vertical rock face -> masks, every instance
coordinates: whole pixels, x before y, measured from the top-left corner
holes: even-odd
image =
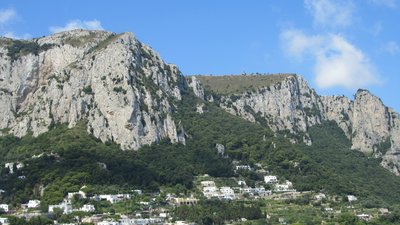
[[[254,91],[246,92],[238,95],[222,96],[220,102],[220,106],[232,114],[240,116],[250,121],[254,122],[262,118],[266,119],[270,128],[274,131],[286,130],[293,134],[302,134],[303,140],[306,144],[311,144],[311,140],[307,132],[308,127],[315,124],[319,124],[324,117],[320,110],[321,104],[314,90],[310,89],[304,79],[298,76],[282,76],[282,80],[265,87],[260,87]]]
[[[388,138],[390,138],[390,123],[391,119],[387,108],[380,99],[374,96],[366,90],[359,90],[356,95],[353,107],[352,128],[353,126],[352,140],[354,149],[359,149],[364,152],[371,153],[377,150],[375,146],[383,142]]]
[[[304,79],[296,75],[287,76],[273,75],[282,77],[277,79],[273,83],[257,84],[257,88],[237,94],[225,94],[230,92],[225,90],[220,96],[219,105],[229,113],[240,116],[252,122],[259,122],[264,119],[270,128],[275,131],[285,130],[294,135],[301,136],[305,144],[313,144],[307,132],[308,128],[327,120],[334,120],[352,142],[352,149],[359,150],[373,157],[382,158],[382,165],[400,176],[400,118],[399,114],[386,107],[381,100],[366,90],[360,90],[355,94],[355,99],[351,100],[344,96],[319,96],[309,87]],[[200,90],[201,85],[196,84],[199,93],[205,93]],[[202,80],[200,75],[197,80]],[[210,99],[206,95],[204,99]],[[248,79],[243,76],[243,80]],[[213,92],[212,87],[209,91]]]
[[[186,88],[185,80],[176,66],[164,63],[156,52],[141,43],[130,32],[117,35],[109,32],[76,30],[56,34],[48,37],[26,41],[16,41],[9,39],[0,38],[0,112],[2,116],[0,120],[0,127],[2,134],[10,133],[21,137],[32,131],[35,136],[47,131],[53,123],[68,123],[71,128],[80,120],[87,120],[87,131],[103,141],[113,141],[121,145],[122,149],[136,149],[145,144],[150,144],[163,138],[169,138],[174,142],[178,142],[178,137],[176,125],[170,114],[172,110],[173,102],[181,100],[181,91]]]

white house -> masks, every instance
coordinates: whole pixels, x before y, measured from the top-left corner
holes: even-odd
[[[232,200],[235,199],[235,195],[234,190],[230,187],[221,187],[219,191],[221,192],[220,198]]]
[[[86,193],[80,190],[77,192],[70,192],[67,194],[67,198],[70,199],[71,199],[76,195],[82,198],[86,198]]]
[[[273,184],[278,182],[277,177],[275,176],[264,176],[264,179],[265,183],[269,184]]]
[[[245,181],[240,180],[237,182],[239,186],[246,186],[247,185]]]
[[[12,174],[15,172],[14,169],[14,165],[15,165],[17,170],[18,170],[24,167],[24,164],[20,162],[13,163],[15,162],[9,162],[11,163],[7,163],[4,165],[6,166],[4,167],[9,169],[9,173]]]
[[[353,195],[348,195],[347,197],[349,202],[353,202],[358,200],[357,197],[356,197]]]
[[[57,208],[62,210],[63,214],[68,214],[72,213],[73,209],[72,211],[72,205],[70,200],[64,200],[63,202],[57,205],[49,205],[49,209],[47,210],[51,213],[54,213],[54,210],[57,209]]]
[[[6,204],[0,204],[0,210],[4,210],[2,211],[7,212],[9,211],[9,206]]]
[[[208,187],[215,186],[215,182],[213,181],[202,181],[201,184],[202,187]]]
[[[236,171],[239,170],[251,170],[251,167],[248,165],[237,165],[236,167]]]
[[[8,218],[0,218],[0,225],[8,225],[9,223]]]
[[[218,194],[218,190],[216,186],[205,186],[207,187],[203,187],[203,195],[207,198],[218,197],[219,193]]]
[[[361,214],[357,215],[358,218],[365,221],[370,221],[372,218],[372,216],[368,214],[362,213],[364,214]]]
[[[80,208],[80,211],[89,212],[94,212],[95,210],[95,209],[94,205],[86,204],[84,205],[82,205],[84,206]]]
[[[320,201],[326,198],[326,195],[322,193],[319,193],[314,196],[315,200]]]
[[[28,208],[36,208],[40,206],[40,200],[29,200],[28,204],[27,205]]]

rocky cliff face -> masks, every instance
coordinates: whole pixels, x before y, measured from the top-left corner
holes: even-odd
[[[136,149],[145,144],[150,144],[163,138],[169,138],[174,142],[178,142],[179,131],[171,116],[173,101],[181,100],[181,91],[186,88],[185,80],[176,66],[164,63],[158,54],[149,47],[139,42],[132,33],[114,34],[109,32],[76,30],[56,34],[51,36],[27,41],[17,41],[4,38],[0,38],[0,112],[1,116],[0,123],[1,134],[9,133],[18,136],[23,136],[30,132],[35,136],[47,131],[55,123],[68,123],[71,128],[80,120],[87,120],[87,131],[104,142],[113,141],[121,145],[122,149]]]
[[[252,122],[265,122],[273,131],[285,131],[301,139],[305,143],[311,145],[312,141],[307,132],[308,128],[327,120],[334,120],[352,142],[352,148],[363,152],[374,157],[382,158],[382,165],[400,176],[400,119],[400,115],[384,105],[381,100],[366,90],[358,90],[353,101],[343,96],[318,96],[314,90],[310,88],[304,79],[296,75],[274,75],[274,81],[264,85],[256,82],[252,89],[227,94],[227,91],[212,85],[211,77],[199,76],[194,79],[189,77],[192,89],[197,89],[194,93],[203,93],[198,95],[199,97],[209,99],[219,95],[219,105],[229,113],[240,116]],[[227,78],[226,87],[232,86],[232,78]],[[204,96],[204,92],[201,87],[209,88],[209,95]],[[242,76],[243,81],[250,78]],[[257,76],[250,79],[257,81]],[[293,143],[297,140],[293,138]],[[205,84],[201,84],[202,80]]]

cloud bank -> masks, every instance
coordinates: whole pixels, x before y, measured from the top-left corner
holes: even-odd
[[[344,37],[335,34],[319,35],[307,35],[302,31],[294,29],[286,30],[281,33],[281,39],[285,53],[289,56],[300,60],[307,56],[312,57],[314,64],[315,81],[318,87],[322,88],[343,87],[352,90],[372,85],[379,84],[378,74],[376,70],[369,60],[362,51],[347,41]]]
[[[351,0],[345,0],[347,1],[340,0],[305,0],[304,3],[306,8],[311,14],[314,20],[314,24],[326,27],[346,27],[352,24],[353,18],[354,8]]]
[[[77,29],[98,30],[104,30],[104,29],[101,24],[101,22],[97,20],[83,21],[76,19],[77,20],[72,20],[68,22],[65,26],[54,26],[49,28],[50,32],[52,33],[56,33],[64,31],[72,30]]]
[[[14,9],[8,8],[10,9],[0,9],[0,25],[4,25],[17,18],[17,13]]]

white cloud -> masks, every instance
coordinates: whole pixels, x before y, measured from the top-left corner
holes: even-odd
[[[374,4],[381,5],[391,8],[395,8],[397,7],[397,3],[396,0],[370,0],[368,1]]]
[[[347,1],[339,0],[304,0],[305,7],[309,10],[314,19],[314,24],[323,26],[338,27],[345,27],[351,25],[353,18],[354,9],[352,1],[345,0]]]
[[[314,66],[315,80],[319,88],[344,87],[351,90],[365,87],[370,85],[379,84],[378,75],[374,67],[362,51],[358,49],[341,36],[339,35],[307,35],[299,30],[289,30],[282,32],[281,39],[283,43],[286,54],[298,58],[309,54],[315,62]]]
[[[8,8],[10,9],[0,9],[0,25],[3,25],[17,18],[17,13],[14,9]]]
[[[302,31],[294,29],[290,29],[285,31],[281,33],[281,40],[285,41],[285,53],[290,56],[292,56],[299,60],[302,60],[304,55],[308,52],[309,53],[314,51],[323,43],[324,39],[323,37],[318,35],[312,36],[306,36]]]
[[[73,20],[69,22],[63,27],[57,26],[50,27],[50,31],[53,33],[57,33],[59,32],[77,29],[97,30],[104,30],[104,28],[102,26],[100,21],[96,20],[86,21],[77,20]]]
[[[386,43],[382,46],[381,50],[388,53],[393,55],[399,53],[400,53],[400,47],[397,43],[393,41],[390,41]]]

